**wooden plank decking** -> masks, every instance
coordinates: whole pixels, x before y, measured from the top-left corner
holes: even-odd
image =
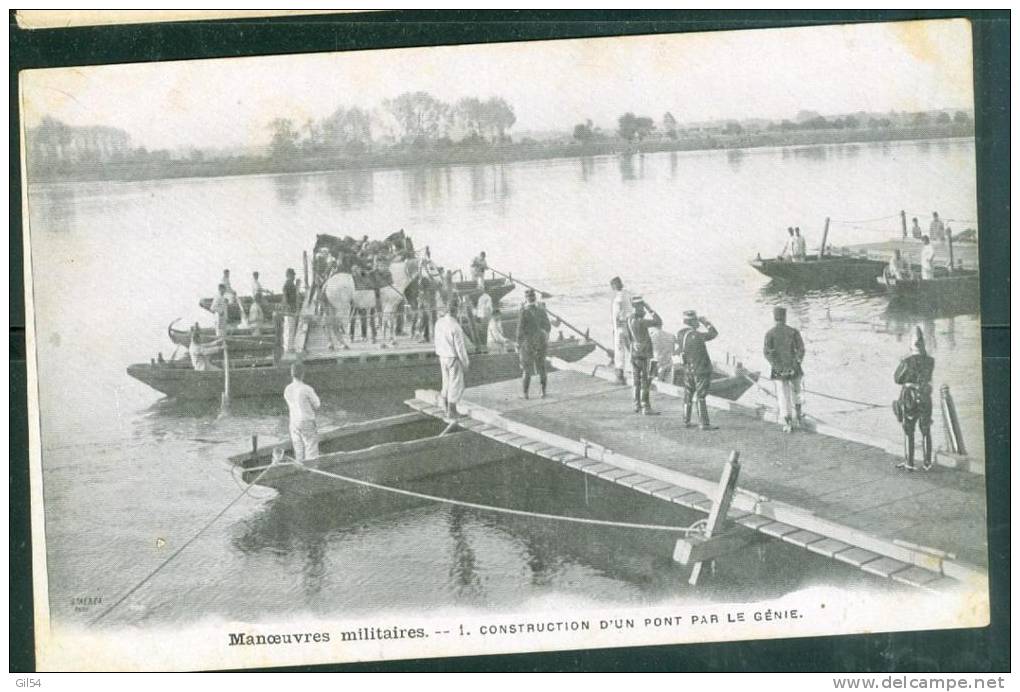
[[[712,410],[713,422],[722,429],[706,432],[682,427],[682,402],[674,397],[654,396],[653,405],[661,415],[648,417],[633,414],[631,389],[576,372],[558,372],[550,374],[548,399],[519,399],[519,381],[502,382],[469,389],[459,406],[467,429],[659,499],[705,512],[730,449],[740,450],[742,466],[740,484],[729,517],[742,526],[879,575],[923,588],[936,589],[958,580],[971,583],[986,579],[985,487],[982,476],[946,469],[909,474],[894,468],[897,458],[878,448],[813,433],[783,434],[777,425],[739,412]],[[420,391],[408,405],[431,415],[441,415],[434,392]]]

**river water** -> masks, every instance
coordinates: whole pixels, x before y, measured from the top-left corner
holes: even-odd
[[[443,265],[464,268],[485,248],[491,265],[555,293],[548,306],[608,340],[608,279],[616,274],[655,307],[674,331],[684,310],[693,308],[716,323],[721,335],[710,347],[714,358],[738,357],[752,369],[766,369],[760,351],[773,305],[784,304],[806,341],[807,410],[831,424],[891,441],[899,437],[888,403],[897,395],[891,377],[915,323],[922,326],[937,364],[935,384],[949,383],[960,411],[964,437],[972,452],[982,453],[979,315],[918,315],[891,310],[881,291],[824,290],[792,294],[773,288],[746,263],[757,253],[773,256],[783,245],[786,226],[797,224],[816,247],[825,217],[831,217],[830,242],[839,245],[898,237],[900,209],[926,223],[935,208],[961,232],[976,218],[974,143],[968,139],[535,161],[498,165],[133,182],[32,185],[29,189],[50,598],[55,618],[82,623],[96,614],[75,607],[73,598],[98,596],[112,603],[239,493],[224,458],[243,448],[251,432],[270,439],[286,434],[282,400],[238,402],[228,417],[215,408],[177,405],[125,375],[125,366],[171,352],[165,326],[174,319],[211,321],[196,300],[212,293],[224,266],[232,269],[235,287],[246,293],[251,270],[260,270],[263,285],[278,290],[287,266],[298,268],[316,233],[382,236],[402,227]],[[869,578],[782,546],[720,562],[719,573],[697,592],[686,591],[686,572],[669,564],[669,550],[649,539],[593,530],[563,531],[542,524],[423,504],[317,502],[300,506],[258,488],[106,619],[113,623],[186,622],[207,614],[253,621],[295,611],[337,617],[380,608],[498,607],[520,609],[547,602],[652,603],[671,598],[743,598],[769,596],[813,584],[857,584]],[[522,458],[502,469],[476,471],[467,486],[503,490],[472,499],[560,513],[612,516],[621,504],[611,488],[585,500],[576,477],[542,462]],[[399,401],[326,399],[327,425],[401,411]],[[678,521],[653,505],[637,504],[623,519]],[[745,402],[771,406],[770,396],[752,388]],[[826,398],[823,394],[883,405],[877,408]]]

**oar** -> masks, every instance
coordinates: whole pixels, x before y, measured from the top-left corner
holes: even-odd
[[[590,341],[606,353],[611,359],[615,357],[614,351],[608,348],[596,340],[590,337],[589,333],[583,332],[578,328],[568,322],[560,316],[547,308],[545,308],[546,313],[579,335]]]
[[[548,299],[554,296],[550,293],[538,289],[524,282],[519,279],[515,279],[509,275],[489,267],[492,272],[510,280],[520,284],[537,292],[541,295],[542,299]]]

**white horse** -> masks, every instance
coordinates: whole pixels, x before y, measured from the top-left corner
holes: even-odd
[[[338,273],[331,276],[325,283],[322,289],[322,296],[340,320],[355,316],[355,310],[363,309],[367,312],[377,308],[375,289],[356,290],[353,275],[349,273]],[[404,291],[418,275],[419,267],[416,258],[390,264],[392,283],[379,289],[379,301],[382,310],[381,323],[383,340],[389,334],[395,344],[396,316],[405,298]],[[373,322],[373,333],[376,326]]]

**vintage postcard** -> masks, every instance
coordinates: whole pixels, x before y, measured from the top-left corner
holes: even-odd
[[[40,670],[175,670],[215,669],[984,626],[989,620],[971,25],[965,20],[934,20],[40,69],[20,73],[37,663]]]

